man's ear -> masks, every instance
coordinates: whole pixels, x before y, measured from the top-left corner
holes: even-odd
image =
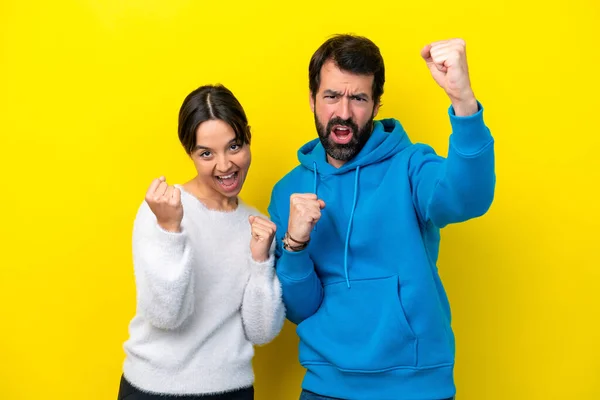
[[[377,116],[379,109],[381,105],[381,102],[380,99],[374,107],[373,114],[373,118],[375,118]]]
[[[315,99],[312,92],[310,90],[309,92],[309,102],[312,113],[314,114],[315,110]]]

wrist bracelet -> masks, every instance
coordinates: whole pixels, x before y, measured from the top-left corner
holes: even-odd
[[[290,232],[286,232],[287,238],[294,242],[302,245],[306,244],[310,242],[310,237],[306,242],[302,242],[295,239],[288,233]]]
[[[289,233],[286,232],[282,241],[283,243],[283,247],[285,250],[292,251],[299,251],[304,249],[307,247],[310,240],[306,242],[300,242],[296,241],[290,237]],[[298,246],[294,246],[290,245],[289,240],[295,241],[297,243],[302,243]]]

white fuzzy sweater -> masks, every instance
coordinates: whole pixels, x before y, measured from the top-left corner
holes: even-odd
[[[160,228],[153,213],[144,201],[140,207],[134,224],[133,237],[133,254],[137,296],[137,311],[129,326],[130,337],[124,344],[126,356],[123,368],[126,379],[139,389],[149,392],[171,394],[203,394],[223,392],[249,386],[254,383],[252,360],[254,353],[253,344],[264,344],[274,339],[281,330],[285,316],[280,284],[274,271],[273,245],[269,260],[260,264],[252,259],[249,246],[251,236],[248,216],[261,214],[240,200],[236,210],[229,212],[209,210],[201,202],[178,185],[182,192],[183,219],[181,233],[170,233]]]

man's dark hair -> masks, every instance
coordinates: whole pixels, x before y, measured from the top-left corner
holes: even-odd
[[[311,59],[309,65],[309,88],[314,99],[320,87],[320,75],[322,67],[328,60],[332,60],[336,64],[338,68],[344,71],[359,75],[374,75],[372,91],[372,96],[375,104],[378,104],[383,93],[385,80],[385,71],[384,62],[379,49],[372,41],[365,37],[348,34],[340,34],[332,37],[326,41],[316,50]]]

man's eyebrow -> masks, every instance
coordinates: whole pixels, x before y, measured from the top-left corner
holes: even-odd
[[[326,95],[332,95],[341,96],[342,94],[341,92],[332,90],[330,89],[328,89],[324,91],[325,96]]]
[[[369,95],[363,92],[359,92],[361,93],[352,94],[348,95],[348,97],[355,98],[369,98]],[[324,95],[331,95],[338,96],[342,96],[342,94],[341,92],[329,89],[328,89],[323,92]]]

